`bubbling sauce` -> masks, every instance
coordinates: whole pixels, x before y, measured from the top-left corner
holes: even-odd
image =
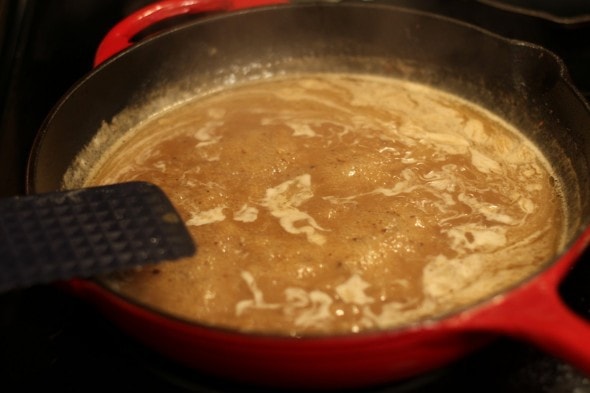
[[[107,279],[108,285],[126,296],[179,317],[225,328],[285,335],[338,334],[395,327],[442,315],[490,296],[533,274],[561,248],[565,214],[554,175],[537,149],[514,129],[490,113],[449,94],[412,82],[352,74],[312,74],[276,78],[244,84],[185,103],[141,124],[109,151],[87,180],[86,186],[142,179],[157,184],[170,196],[199,246],[196,257],[145,267]]]

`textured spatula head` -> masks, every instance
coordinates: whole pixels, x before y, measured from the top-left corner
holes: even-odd
[[[0,291],[3,291],[78,277],[84,278],[165,260],[173,260],[194,254],[196,247],[182,220],[162,190],[153,184],[142,182],[131,182],[105,186],[37,195],[0,199]]]

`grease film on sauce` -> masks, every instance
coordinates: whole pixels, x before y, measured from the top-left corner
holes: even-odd
[[[523,135],[490,112],[444,92],[412,82],[367,75],[327,73],[284,76],[242,84],[188,102],[164,112],[129,131],[124,141],[111,147],[86,179],[86,186],[136,180],[150,181],[161,187],[174,202],[200,249],[195,257],[142,268],[105,278],[111,288],[144,304],[190,321],[245,331],[290,335],[353,333],[395,327],[442,315],[486,298],[532,275],[563,246],[564,209],[554,174],[540,152]]]

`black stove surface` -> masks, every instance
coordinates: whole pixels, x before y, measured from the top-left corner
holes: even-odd
[[[140,391],[153,392],[234,392],[262,390],[212,379],[178,367],[131,340],[85,303],[52,287],[40,287],[0,294],[0,392],[28,392],[41,391],[74,392]],[[150,2],[145,0],[0,0],[0,197],[22,193],[26,158],[35,133],[52,107],[67,90],[91,68],[95,48],[108,29],[130,12]],[[567,364],[527,344],[507,339],[501,340],[444,369],[407,381],[365,390],[369,392],[514,392],[581,393],[590,392],[590,381]],[[444,0],[389,0],[393,4],[418,8],[465,20],[510,37],[536,42],[551,49],[565,59],[575,83],[588,97],[590,92],[590,23],[576,16],[590,13],[590,2],[577,8],[574,0],[566,1],[565,19],[553,20],[507,10],[492,1]],[[581,315],[590,318],[590,253],[587,252],[562,286],[563,298]],[[544,6],[544,1],[510,0],[505,3]]]

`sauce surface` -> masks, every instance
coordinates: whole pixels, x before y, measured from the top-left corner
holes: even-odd
[[[85,185],[92,185],[134,180],[150,181],[162,187],[180,212],[200,248],[195,257],[136,270],[107,280],[112,288],[143,303],[180,317],[226,328],[286,335],[347,333],[394,327],[441,315],[490,296],[533,274],[561,248],[564,214],[557,183],[547,163],[532,144],[492,114],[447,93],[410,82],[369,76],[341,74],[313,74],[276,78],[242,85],[185,103],[141,124],[108,152]]]

